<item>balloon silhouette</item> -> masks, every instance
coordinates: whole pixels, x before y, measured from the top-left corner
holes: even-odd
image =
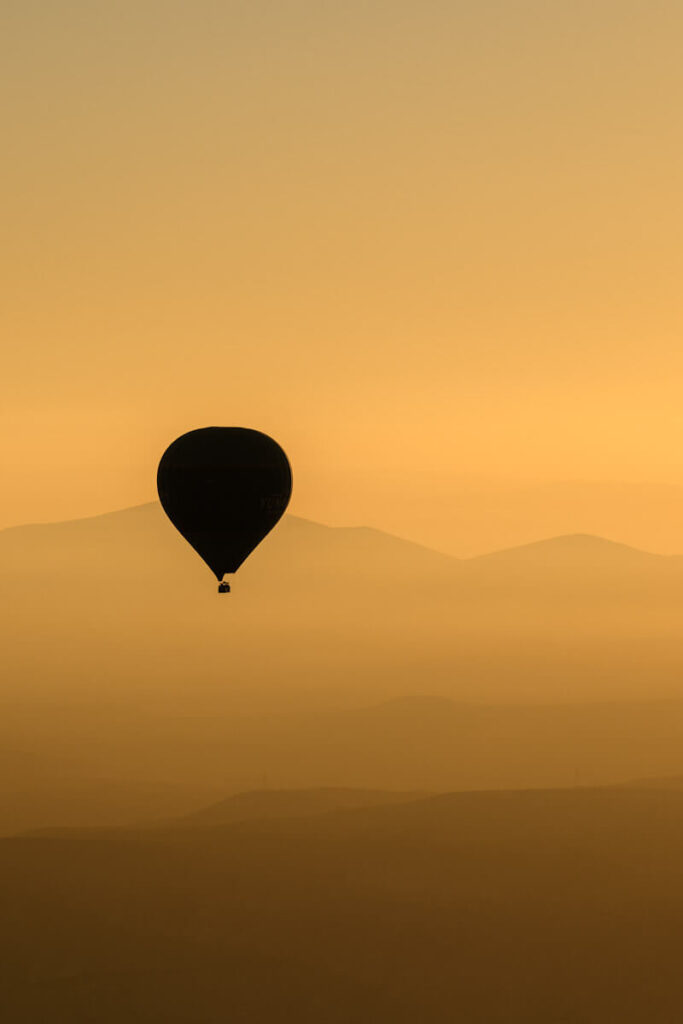
[[[259,431],[236,427],[208,427],[191,431],[177,438],[165,451],[160,461],[157,474],[157,487],[162,507],[173,524],[207,564],[220,582],[219,592],[229,592],[229,584],[221,582],[225,573],[234,573],[283,515],[291,495],[292,475],[287,456],[275,441]]]

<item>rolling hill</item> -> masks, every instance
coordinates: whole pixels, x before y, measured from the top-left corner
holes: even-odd
[[[474,1024],[545,1024],[549,1021],[638,1024],[669,1024],[677,1019],[683,988],[678,958],[683,919],[680,865],[683,854],[683,797],[676,791],[583,788],[569,791],[446,794],[405,803],[333,810],[327,813],[188,828],[131,841],[112,838],[24,838],[0,840],[0,873],[12,882],[3,898],[0,975],[4,1017],[18,1024],[139,1021],[212,1022],[227,1019],[258,1024],[392,1020],[397,1022],[461,1020]]]

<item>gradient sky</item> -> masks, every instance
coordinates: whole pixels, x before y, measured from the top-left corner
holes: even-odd
[[[290,454],[295,470],[294,512],[329,522],[367,522],[427,539],[431,500],[444,518],[464,487],[541,488],[556,480],[683,485],[682,325],[683,9],[679,1],[353,0],[120,0],[112,2],[5,0],[0,21],[3,122],[2,371],[0,378],[1,525],[90,514],[152,499],[158,454],[179,432],[213,423],[251,425],[272,433]],[[649,528],[656,548],[656,501]]]

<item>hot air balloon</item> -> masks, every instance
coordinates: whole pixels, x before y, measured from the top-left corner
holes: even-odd
[[[206,427],[185,433],[170,444],[160,460],[157,475],[157,487],[162,507],[172,523],[207,564],[219,581],[219,593],[230,592],[229,584],[222,581],[225,574],[234,573],[283,515],[291,495],[292,475],[287,457],[282,449],[272,438],[256,430],[237,427]]]

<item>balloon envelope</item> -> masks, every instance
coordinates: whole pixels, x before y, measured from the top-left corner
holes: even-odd
[[[236,427],[209,427],[191,431],[177,438],[165,451],[158,466],[157,485],[161,505],[173,524],[209,566],[220,581],[225,573],[233,573],[274,526],[283,514],[291,496],[292,476],[288,460],[283,450],[273,439],[258,431]]]

